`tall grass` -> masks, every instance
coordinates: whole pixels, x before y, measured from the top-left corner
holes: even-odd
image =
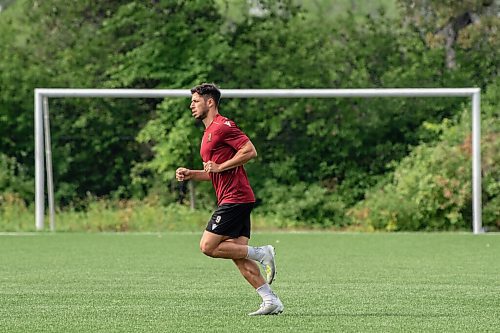
[[[177,204],[173,204],[166,206],[162,205],[156,200],[111,200],[94,198],[85,203],[85,208],[68,207],[56,210],[55,221],[57,231],[99,232],[103,231],[110,232],[154,232],[177,231],[199,231],[204,229],[213,211],[203,209],[191,210],[189,207]],[[33,204],[29,206],[17,196],[10,194],[0,195],[0,231],[7,232],[35,231],[34,210]],[[279,217],[264,216],[257,213],[252,215],[253,229],[269,230],[282,229],[293,226]],[[48,216],[46,216],[45,227],[48,231]]]

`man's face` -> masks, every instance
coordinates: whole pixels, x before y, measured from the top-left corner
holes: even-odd
[[[208,99],[207,100],[202,96],[197,93],[193,93],[192,96],[190,107],[192,114],[192,116],[196,119],[202,120],[206,118],[207,115],[209,110]]]

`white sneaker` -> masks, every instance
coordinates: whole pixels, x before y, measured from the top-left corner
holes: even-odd
[[[269,303],[263,302],[258,310],[249,314],[249,316],[268,315],[277,315],[283,312],[284,310],[284,306],[281,301],[277,297],[276,299]]]
[[[263,246],[260,248],[264,251],[264,255],[263,258],[259,261],[262,266],[265,273],[265,279],[268,284],[271,285],[275,278],[276,271],[275,258],[275,250],[273,246],[271,245],[265,245],[267,246]]]

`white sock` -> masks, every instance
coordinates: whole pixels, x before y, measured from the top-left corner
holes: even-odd
[[[270,286],[267,283],[256,289],[257,293],[259,294],[262,299],[264,303],[272,303],[277,297],[272,291]]]
[[[258,261],[262,260],[264,256],[264,252],[261,248],[257,247],[248,246],[248,252],[246,258],[249,259],[253,260]]]

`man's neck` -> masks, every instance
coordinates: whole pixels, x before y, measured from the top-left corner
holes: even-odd
[[[218,115],[218,110],[216,109],[210,109],[206,117],[202,120],[206,129],[213,122],[214,118]]]

